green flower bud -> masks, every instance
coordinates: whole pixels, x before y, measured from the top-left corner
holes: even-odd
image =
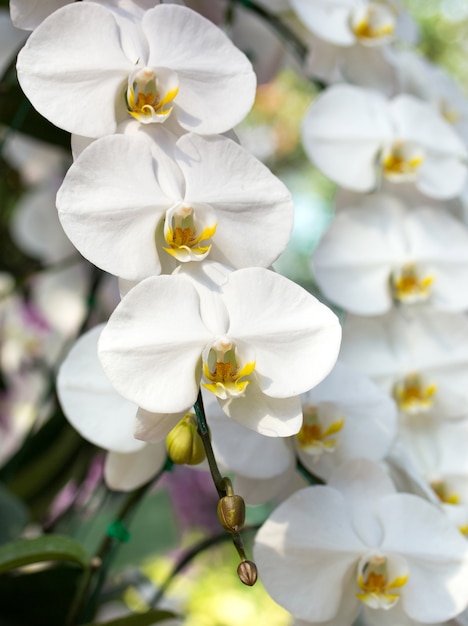
[[[232,487],[231,481],[225,477],[222,484],[225,489],[226,495],[219,500],[217,508],[217,512],[218,518],[221,524],[227,531],[232,533],[239,532],[243,526],[245,521],[245,502],[241,496],[234,494]]]
[[[197,421],[195,415],[191,414],[187,414],[168,434],[166,440],[166,447],[169,458],[176,464],[182,464],[195,465],[201,463],[206,457],[204,446],[202,440],[197,431]]]

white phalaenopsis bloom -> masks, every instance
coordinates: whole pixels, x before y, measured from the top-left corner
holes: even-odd
[[[274,599],[306,623],[316,624],[324,622],[339,626],[349,626],[363,608],[372,624],[379,624],[380,614],[384,620],[394,618],[392,623],[409,624],[414,622],[435,623],[451,619],[465,609],[468,599],[466,584],[468,573],[468,544],[459,532],[436,506],[414,495],[397,493],[387,475],[377,464],[365,460],[348,462],[335,472],[327,486],[316,486],[300,490],[279,506],[261,528],[256,539],[254,553],[263,583]]]
[[[395,37],[408,35],[407,28],[408,17],[402,10],[400,4],[395,0],[290,0],[291,5],[299,17],[315,36],[341,47],[350,47],[358,43],[367,46],[378,46],[392,41]]]
[[[113,388],[104,373],[97,356],[97,342],[104,325],[99,325],[81,336],[71,349],[61,366],[57,381],[57,392],[65,415],[74,428],[88,441],[107,450],[104,472],[106,482],[110,488],[127,491],[134,489],[151,479],[162,467],[166,459],[165,442],[149,445],[134,438],[135,418],[138,408],[135,404],[121,397]],[[169,429],[181,418],[177,416],[166,416],[166,420],[170,425]]]
[[[337,85],[328,89],[313,102],[303,122],[303,144],[310,158],[331,179],[344,187],[357,191],[368,191],[377,187],[381,176],[394,183],[413,183],[423,193],[429,196],[446,199],[457,195],[463,188],[467,173],[466,161],[467,151],[463,143],[451,126],[427,104],[409,95],[400,95],[389,101],[376,92],[348,85]]]
[[[344,362],[365,372],[394,397],[401,411],[408,414],[428,413],[440,419],[465,417],[467,413],[468,399],[468,319],[462,314],[436,312],[428,307],[415,306],[410,309],[396,310],[382,316],[366,317],[347,315],[343,329],[343,341],[340,357]]]
[[[224,136],[202,137],[190,133],[178,138],[158,127],[153,141],[145,132],[104,137],[90,145],[71,167],[57,196],[57,204],[62,225],[73,243],[84,256],[100,267],[125,279],[138,280],[160,273],[172,273],[178,262],[201,261],[207,257],[237,268],[249,266],[269,266],[283,250],[288,241],[293,222],[293,205],[289,191],[265,166],[239,145]]]
[[[159,5],[138,15],[92,2],[80,2],[64,6],[45,19],[32,34],[18,57],[18,77],[24,92],[39,112],[59,127],[82,136],[97,137],[114,133],[119,122],[132,117],[143,123],[161,123],[171,117],[185,130],[205,134],[225,132],[243,119],[252,105],[255,93],[255,76],[249,61],[216,26],[189,9],[174,5]]]
[[[192,274],[150,277],[131,289],[114,312],[100,338],[100,359],[106,373],[117,391],[147,411],[162,413],[186,412],[196,401],[200,383],[217,397],[225,413],[245,426],[269,436],[289,436],[299,431],[302,423],[302,413],[299,395],[319,383],[331,370],[337,358],[341,332],[337,318],[332,312],[299,286],[274,272],[260,268],[247,268],[228,273],[220,266],[206,262],[201,269],[188,268]]]
[[[397,415],[395,403],[366,376],[337,362],[330,374],[313,389],[302,396],[303,424],[298,434],[287,440],[267,439],[245,429],[235,436],[243,444],[233,446],[235,424],[218,418],[211,404],[207,408],[216,456],[227,470],[235,473],[238,490],[249,504],[259,504],[276,496],[286,488],[293,490],[296,478],[296,456],[300,459],[302,465],[314,475],[327,480],[336,468],[351,459],[364,458],[380,462],[390,450],[396,433]]]
[[[395,197],[382,194],[375,194],[364,197],[349,208],[338,213],[313,255],[313,265],[314,275],[320,288],[326,297],[346,310],[358,315],[375,315],[387,312],[395,304],[411,304],[419,302],[426,302],[438,309],[455,312],[466,310],[468,306],[468,290],[460,289],[460,285],[468,282],[468,232],[465,226],[450,214],[442,210],[424,207],[409,209]]]

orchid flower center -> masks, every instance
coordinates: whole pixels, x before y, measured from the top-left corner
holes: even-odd
[[[395,383],[393,390],[393,396],[400,410],[404,411],[409,414],[414,414],[427,411],[434,405],[434,397],[438,387],[434,383],[429,384],[425,383],[422,377],[416,373],[411,373],[401,380]]]
[[[222,400],[242,396],[250,382],[249,378],[255,368],[255,360],[242,360],[238,353],[236,346],[232,340],[225,336],[220,336],[209,347],[203,363],[203,374],[208,383],[203,383],[204,387]]]
[[[409,263],[392,273],[391,280],[391,286],[394,299],[409,304],[422,301],[429,299],[431,288],[434,278],[430,275],[422,277],[418,274],[415,264]]]
[[[461,499],[459,494],[452,491],[446,481],[442,480],[435,480],[430,483],[430,485],[442,503],[455,505],[460,503]]]
[[[203,206],[195,208],[183,205],[167,210],[164,226],[164,238],[167,245],[164,250],[179,262],[200,261],[207,257],[211,249],[212,245],[206,242],[215,234],[217,226],[215,214],[211,207]]]
[[[416,144],[412,142],[396,141],[382,151],[381,162],[383,173],[388,179],[394,182],[410,182],[416,180],[419,174],[419,169],[424,161],[425,155],[423,150]]]
[[[341,414],[337,406],[331,403],[322,403],[318,407],[310,405],[303,408],[303,424],[300,431],[296,436],[296,440],[300,449],[309,454],[318,458],[325,452],[333,452],[339,444],[339,437],[335,437],[342,429],[346,420]]]
[[[360,4],[352,13],[350,19],[350,26],[352,31],[356,37],[363,45],[372,46],[383,44],[388,42],[393,37],[396,26],[396,17],[395,13],[390,7],[385,4],[376,2],[370,2],[366,5]]]
[[[152,69],[148,67],[141,67],[134,70],[129,76],[126,94],[127,110],[130,115],[142,123],[160,123],[165,121],[169,116],[173,109],[173,102],[178,93],[179,85],[178,77],[176,73],[166,69],[160,69],[156,72]]]
[[[397,568],[391,567],[387,557],[378,554],[367,557],[363,557],[358,564],[357,581],[359,588],[361,592],[356,594],[356,597],[369,607],[375,609],[383,609],[387,610],[393,607],[401,596],[396,591],[405,585],[409,576],[408,572],[403,568],[401,563],[397,563]],[[390,570],[400,569],[399,573]]]

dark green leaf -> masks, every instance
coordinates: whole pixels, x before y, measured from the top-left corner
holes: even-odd
[[[69,537],[58,535],[45,535],[40,537],[32,539],[22,539],[11,542],[0,547],[0,573],[29,564],[47,561],[69,561],[74,562],[85,568],[90,564],[90,557],[81,545],[75,540]]]

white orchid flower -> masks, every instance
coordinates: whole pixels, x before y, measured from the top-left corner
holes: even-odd
[[[297,487],[296,456],[312,474],[326,480],[339,465],[353,458],[366,458],[376,461],[382,460],[389,451],[396,433],[396,407],[393,401],[366,376],[338,362],[329,375],[313,389],[302,396],[303,424],[298,434],[288,439],[268,438],[242,427],[232,420],[228,420],[213,400],[205,399],[205,406],[216,457],[225,470],[234,474],[238,489],[248,504],[260,504],[284,494],[287,489],[291,494]]]
[[[266,167],[239,145],[223,136],[201,137],[190,133],[178,138],[158,127],[157,141],[142,133],[104,137],[88,146],[72,166],[57,197],[59,215],[65,231],[81,253],[98,266],[125,279],[138,280],[159,273],[171,273],[178,263],[201,261],[207,257],[239,268],[249,266],[269,266],[280,254],[288,242],[293,220],[293,205],[289,191]]]
[[[340,339],[340,328],[336,316],[302,288],[281,276],[263,268],[247,268],[228,273],[214,264],[201,268],[196,263],[186,274],[150,277],[131,289],[114,312],[100,338],[100,359],[106,373],[117,391],[146,410],[157,413],[185,412],[195,404],[200,383],[217,397],[224,412],[247,427],[269,436],[288,436],[300,430],[302,419],[299,395],[320,382],[332,368],[336,360]],[[201,276],[203,272],[220,274],[217,284]]]
[[[465,315],[438,312],[425,307],[413,307],[402,311],[393,311],[382,316],[366,317],[347,315],[343,329],[343,342],[340,357],[344,362],[359,369],[371,377],[385,390],[393,396],[403,414],[413,414],[424,413],[434,415],[440,419],[465,417],[468,400],[468,321]]]
[[[343,464],[332,476],[328,486],[311,487],[298,491],[276,509],[257,534],[254,553],[260,576],[267,590],[275,600],[307,624],[351,624],[362,610],[373,624],[379,624],[379,616],[393,610],[405,618],[390,623],[409,623],[413,620],[426,623],[442,622],[453,618],[464,610],[468,601],[465,582],[468,574],[468,543],[437,507],[414,495],[397,493],[388,477],[380,466],[370,461],[362,460]]]
[[[185,130],[205,134],[225,132],[243,119],[252,105],[255,93],[255,76],[248,60],[229,40],[221,30],[196,13],[182,6],[160,5],[141,13],[136,20],[133,12],[89,2],[68,4],[47,17],[31,35],[18,57],[18,78],[25,93],[37,110],[56,125],[78,135],[97,137],[114,133],[118,123],[133,117],[144,123],[162,123],[172,115]]]
[[[427,104],[409,95],[399,95],[389,102],[381,95],[373,91],[348,85],[337,85],[328,89],[313,102],[303,122],[303,141],[305,149],[312,161],[330,178],[344,187],[357,191],[368,191],[376,187],[381,176],[394,183],[413,183],[424,195],[444,199],[456,196],[463,188],[467,173],[466,163],[467,151],[463,143],[451,126]]]
[[[314,275],[321,290],[328,299],[350,312],[359,315],[377,315],[389,311],[392,306],[425,302],[440,310],[459,312],[468,309],[468,292],[459,287],[468,281],[468,232],[462,223],[445,211],[424,207],[408,209],[395,197],[382,194],[367,195],[354,205],[338,213],[316,249],[312,261]]]
[[[165,443],[147,444],[134,438],[135,420],[138,406],[121,397],[113,388],[104,373],[97,356],[97,343],[104,325],[99,325],[81,336],[71,349],[60,368],[57,383],[57,389],[61,405],[65,415],[73,427],[88,441],[107,450],[104,472],[106,482],[110,488],[125,491],[130,491],[150,480],[162,467],[166,458]],[[168,433],[180,416],[167,416]]]
[[[373,1],[372,0],[290,0],[291,5],[298,16],[312,33],[319,38],[340,47],[350,47],[358,43],[368,47],[380,46],[388,43],[399,36],[414,38],[414,26],[410,35],[408,27],[409,17],[403,12],[399,3],[394,0]]]

